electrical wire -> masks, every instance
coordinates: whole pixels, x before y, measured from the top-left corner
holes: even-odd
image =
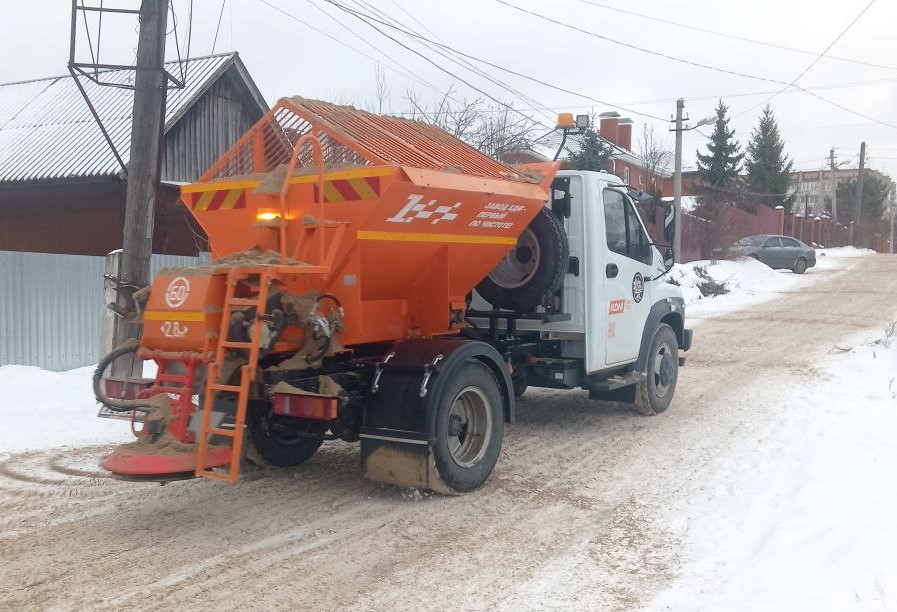
[[[830,105],[885,126],[897,129],[897,125],[880,120],[840,104],[818,94],[808,91],[797,85],[796,81],[808,71],[866,11],[876,0],[872,0],[863,10],[833,42],[796,79],[789,83],[775,79],[771,79],[724,69],[687,60],[620,41],[556,20],[544,15],[514,5],[504,0],[494,0],[498,3],[556,24],[600,39],[671,60],[714,71],[742,77],[785,85],[785,89],[793,87],[810,95]],[[731,116],[735,118],[746,113],[765,103],[761,103]]]
[[[217,23],[214,37],[211,52],[213,56],[215,49],[224,11],[227,0],[222,0]]]
[[[431,43],[444,49],[449,50],[459,55],[476,62],[539,84],[561,92],[592,101],[598,104],[618,109],[631,114],[666,122],[666,118],[634,110],[581,93],[567,89],[558,85],[552,84],[540,79],[505,67],[464,52],[443,43],[431,41]],[[392,29],[401,31],[407,35],[419,39],[424,39],[422,35],[405,30],[368,14],[359,12],[340,4],[334,0],[324,0],[338,7],[345,11],[362,19],[366,18]]]
[[[313,25],[267,0],[258,0],[258,1],[288,18],[325,37],[342,46],[372,61],[377,64],[383,64],[380,60],[373,56]],[[435,86],[431,85],[417,77],[409,77],[414,81],[441,94],[446,94],[442,90]],[[396,69],[387,64],[383,65],[396,73]],[[408,76],[403,72],[397,72],[404,76]],[[456,102],[453,98],[449,98]]]
[[[502,101],[456,74],[445,68],[429,57],[412,48],[384,31],[367,19],[360,13],[333,0],[325,0],[325,1],[359,20],[396,44],[423,59],[439,70],[465,85],[471,89],[478,92],[500,106],[512,112],[526,116],[526,115],[512,106]],[[533,120],[534,123],[548,127],[548,126],[540,121]],[[386,24],[380,20],[375,20],[379,22]]]
[[[678,57],[608,37],[550,17],[515,5],[505,0],[495,0],[495,2],[515,10],[538,18],[571,30],[618,45],[644,53],[703,69],[734,76],[760,81],[785,85],[784,81],[759,76],[726,69]]]
[[[590,0],[574,0],[580,3],[660,23],[729,39],[807,55],[817,55],[817,52],[731,34],[674,21],[612,6]],[[889,70],[897,71],[897,67],[830,55],[826,55],[827,59]]]
[[[410,32],[407,26],[384,11],[374,6],[365,0],[350,0],[355,4],[363,8],[366,7],[398,26],[400,32],[420,43],[427,48],[460,67],[471,71],[495,85],[507,91],[511,94],[534,106],[528,110],[538,111],[551,125],[555,119],[550,112],[545,112],[549,109],[543,104],[519,90],[491,75],[457,54],[450,55],[444,52],[437,46],[425,39],[416,39],[405,32]],[[403,11],[413,19],[420,24],[409,12]],[[426,31],[426,26],[421,25]],[[502,109],[494,109],[500,112]]]
[[[765,100],[739,113],[733,115],[733,118],[740,116],[753,110],[760,106],[766,106],[773,99],[791,87],[797,86],[797,82],[813,68],[840,39],[851,29],[877,0],[870,0],[868,3],[840,33],[829,44],[823,51],[816,55],[812,62],[805,68],[781,90],[774,93]],[[811,92],[807,91],[805,92],[824,101],[834,104],[826,99]]]
[[[375,45],[353,30],[347,25],[329,13],[319,6],[312,0],[307,0],[309,4],[313,7],[353,36],[365,44],[387,60],[383,63],[399,74],[432,90],[441,93],[441,89],[432,83],[410,73],[401,68],[397,63],[393,62],[389,56]],[[458,102],[458,101],[450,97],[453,101]],[[379,64],[381,61],[375,60]]]

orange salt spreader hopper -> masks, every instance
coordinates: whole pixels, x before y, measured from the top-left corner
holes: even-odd
[[[340,306],[339,344],[350,351],[369,345],[458,333],[464,325],[467,295],[517,243],[517,238],[545,205],[557,165],[550,163],[516,169],[498,162],[434,126],[296,97],[281,100],[196,183],[182,187],[182,201],[208,236],[214,264],[191,270],[162,271],[156,276],[143,315],[144,328],[137,354],[160,364],[156,380],[123,394],[137,402],[165,393],[171,400],[171,416],[155,426],[181,443],[197,447],[193,456],[157,452],[151,444],[117,450],[103,464],[117,475],[148,477],[187,473],[235,482],[238,478],[247,408],[263,355],[294,353],[302,348],[302,332],[289,327],[271,347],[261,347],[263,316],[256,317],[249,339],[233,340],[227,328],[239,306],[265,314],[271,285],[295,295],[327,296]],[[221,393],[236,397],[232,428],[216,424],[210,411]],[[223,369],[229,352],[240,351],[247,357],[235,381],[227,381]],[[203,408],[192,403],[195,370],[208,366]],[[97,394],[103,403],[123,411],[132,405]],[[208,441],[215,436],[225,441],[216,445]],[[229,465],[226,473],[214,470]]]
[[[397,118],[376,115],[348,107],[297,98],[283,99],[195,184],[182,187],[182,199],[209,237],[213,259],[257,247],[282,254],[282,262],[296,261],[305,264],[283,281],[298,294],[311,290],[337,295],[345,311],[342,344],[351,345],[446,333],[460,320],[466,296],[514,246],[519,235],[546,203],[556,164],[531,167],[526,172],[503,165],[434,126]]]

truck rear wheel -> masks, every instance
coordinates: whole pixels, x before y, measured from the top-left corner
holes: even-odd
[[[569,246],[562,220],[544,206],[518,239],[518,243],[498,265],[477,286],[477,292],[494,307],[520,311],[529,311],[541,304],[543,297],[556,291],[560,288],[569,264]]]
[[[670,326],[665,324],[659,324],[651,343],[648,355],[646,373],[646,380],[636,385],[635,394],[635,410],[641,414],[649,416],[663,412],[669,407],[674,394],[678,377],[678,342],[675,334]]]
[[[308,421],[305,427],[295,427],[292,422],[289,426],[279,421],[288,417],[256,418],[250,422],[249,431],[249,436],[259,456],[269,465],[279,467],[291,467],[302,464],[313,456],[322,444],[323,440],[302,436],[301,432],[313,435],[323,433],[324,427],[320,422]]]
[[[502,397],[495,377],[488,367],[476,359],[470,359],[452,372],[451,377],[443,387],[436,414],[436,439],[433,448],[433,457],[441,482],[453,491],[460,493],[470,491],[479,487],[487,480],[496,465],[501,449],[504,426]]]

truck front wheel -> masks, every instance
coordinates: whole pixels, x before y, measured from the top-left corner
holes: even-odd
[[[502,397],[495,376],[487,366],[475,359],[470,359],[454,370],[443,388],[436,413],[436,439],[433,448],[433,458],[441,481],[450,489],[458,493],[470,491],[479,487],[488,479],[498,459],[502,444],[504,424]]]
[[[665,324],[660,324],[653,337],[648,355],[646,371],[646,379],[636,385],[635,400],[635,410],[641,414],[649,416],[663,412],[669,407],[674,394],[678,377],[678,343],[675,334],[670,326]]]

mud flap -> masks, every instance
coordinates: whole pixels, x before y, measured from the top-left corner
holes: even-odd
[[[361,434],[361,465],[364,476],[372,480],[405,487],[419,487],[446,494],[458,494],[441,481],[433,455],[433,446],[436,441],[436,415],[443,381],[450,370],[470,358],[479,359],[492,370],[500,384],[506,422],[512,422],[514,405],[511,380],[501,357],[493,347],[481,342],[454,339],[410,340],[396,344],[392,349],[393,354],[377,379],[377,389],[365,409]]]
[[[419,443],[398,442],[367,437],[362,439],[361,450],[361,459],[364,478],[371,480],[403,487],[411,487],[427,489],[443,494],[458,495],[443,484],[437,471],[430,444],[426,440]]]

